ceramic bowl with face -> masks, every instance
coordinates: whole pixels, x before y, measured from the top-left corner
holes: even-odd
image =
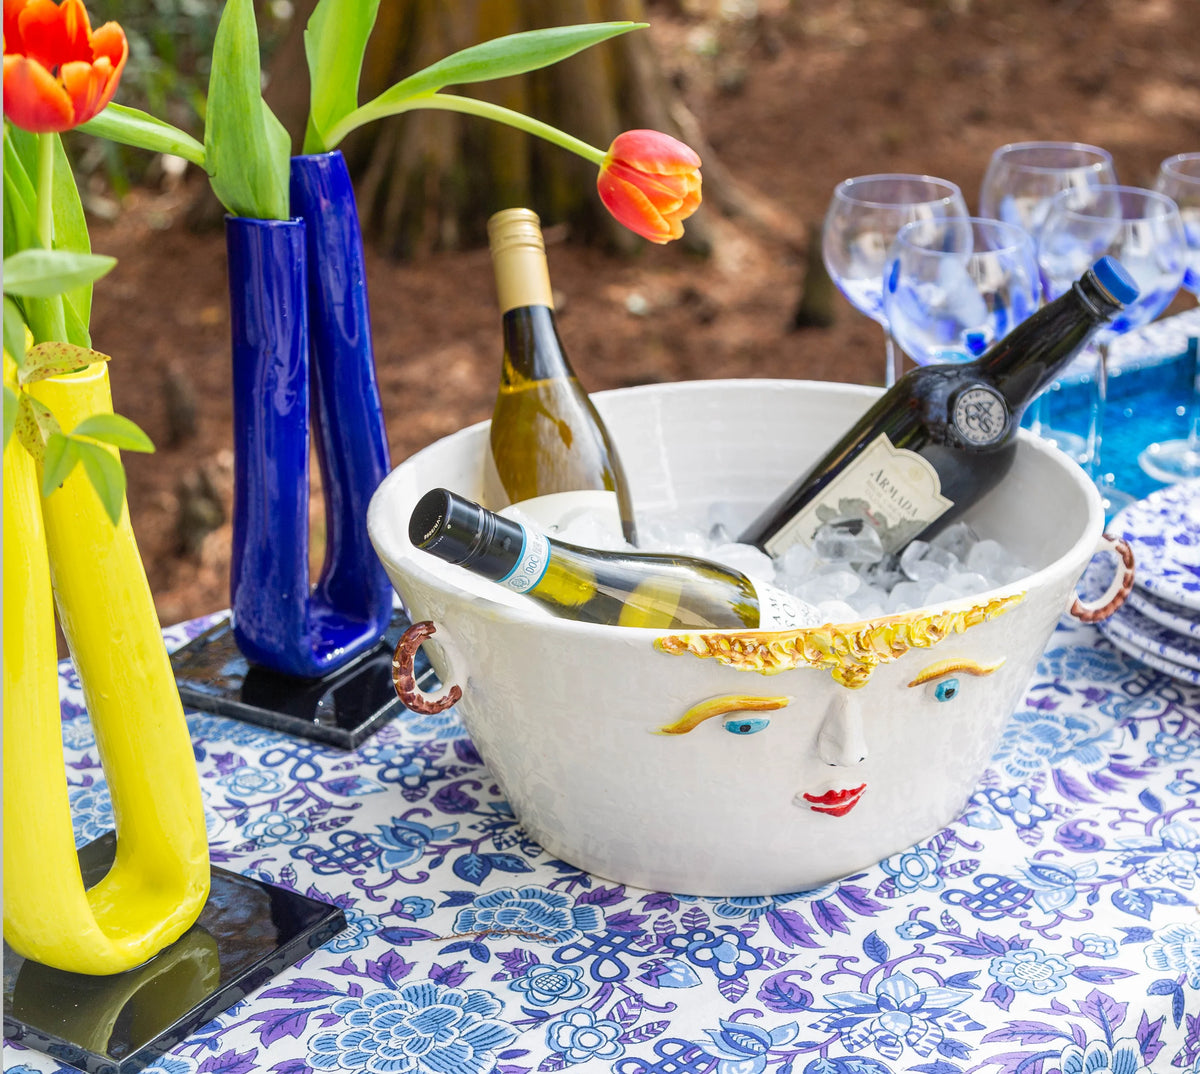
[[[1031,568],[1028,577],[978,596],[868,621],[773,633],[740,630],[678,633],[594,625],[550,616],[531,602],[412,547],[406,534],[411,509],[425,491],[440,486],[482,500],[489,426],[485,422],[440,440],[399,465],[377,490],[367,518],[371,539],[413,622],[433,625],[425,647],[442,683],[462,690],[457,711],[525,830],[556,857],[610,880],[650,889],[725,896],[775,894],[813,888],[909,847],[952,821],[976,786],[1085,567],[1104,539],[1100,497],[1077,464],[1023,432],[1013,468],[997,488],[964,516],[979,535],[1001,541]],[[620,451],[637,510],[703,519],[709,505],[720,502],[749,520],[824,452],[878,396],[875,388],[799,381],[737,380],[652,385],[597,394],[594,398]],[[416,690],[406,697],[413,705],[430,701]]]

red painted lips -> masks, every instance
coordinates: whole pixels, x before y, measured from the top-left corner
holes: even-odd
[[[812,811],[838,817],[843,816],[850,812],[859,801],[866,788],[866,782],[854,788],[837,790],[830,790],[818,796],[807,793],[803,794],[803,799],[809,803]]]

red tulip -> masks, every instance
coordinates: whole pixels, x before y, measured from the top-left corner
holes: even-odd
[[[64,0],[60,6],[52,0],[4,0],[3,108],[5,116],[17,126],[36,133],[62,132],[89,120],[105,108],[114,95],[129,52],[126,34],[116,22],[108,22],[93,32],[82,0]]]
[[[616,219],[635,233],[660,244],[683,236],[682,221],[692,214],[701,202],[700,157],[682,142],[654,130],[634,130],[622,133],[612,143],[601,165],[597,183],[601,200]]]

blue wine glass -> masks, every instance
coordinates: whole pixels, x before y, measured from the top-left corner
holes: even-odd
[[[886,354],[885,383],[889,388],[898,376],[898,363],[883,306],[883,267],[890,247],[901,227],[912,221],[969,216],[967,208],[958,185],[943,179],[915,174],[876,174],[845,179],[835,189],[825,217],[822,240],[823,259],[830,276],[851,304],[881,324],[885,331]]]
[[[1037,255],[1046,297],[1052,299],[1065,292],[1082,273],[1101,256],[1111,255],[1121,262],[1135,280],[1141,293],[1096,334],[1086,462],[1089,473],[1100,491],[1109,517],[1133,499],[1115,486],[1115,476],[1102,461],[1102,421],[1105,402],[1108,346],[1120,335],[1146,325],[1160,315],[1177,293],[1184,275],[1186,247],[1182,220],[1175,201],[1160,192],[1134,187],[1103,185],[1065,191],[1055,197],[1041,226]]]
[[[1118,182],[1110,152],[1100,147],[1081,142],[1025,141],[1002,145],[992,153],[980,188],[979,215],[1020,225],[1036,239],[1053,197],[1063,191],[1097,185],[1112,185]],[[1085,453],[1084,439],[1056,427],[1049,403],[1053,391],[1063,386],[1057,381],[1052,390],[1037,397],[1028,409],[1030,428],[1081,462]]]
[[[1172,156],[1161,163],[1155,188],[1173,199],[1178,205],[1183,222],[1187,252],[1187,264],[1182,287],[1200,298],[1200,151]],[[1139,466],[1155,480],[1171,483],[1200,476],[1200,367],[1194,372],[1192,393],[1189,403],[1189,425],[1187,438],[1150,444],[1139,456]]]
[[[912,222],[899,230],[884,270],[884,310],[898,348],[918,364],[971,361],[1037,309],[1041,289],[1033,240],[1023,228],[997,220],[978,218],[948,218],[940,220]]]

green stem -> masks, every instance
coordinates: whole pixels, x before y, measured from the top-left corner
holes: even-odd
[[[521,113],[486,101],[454,95],[433,92],[415,96],[404,101],[382,106],[369,102],[348,115],[332,128],[327,139],[330,148],[335,147],[347,135],[360,126],[388,115],[394,115],[418,109],[437,109],[472,115],[493,120],[534,135],[570,151],[599,166],[607,153],[554,127]]]
[[[42,247],[48,250],[53,249],[53,175],[55,151],[54,135],[49,133],[38,134],[37,209],[37,226],[38,236]]]
[[[37,135],[38,152],[36,198],[36,222],[38,239],[44,249],[53,249],[54,217],[53,180],[56,136],[50,132]],[[26,311],[29,325],[36,342],[67,340],[62,295],[54,295],[43,298],[26,300]]]

